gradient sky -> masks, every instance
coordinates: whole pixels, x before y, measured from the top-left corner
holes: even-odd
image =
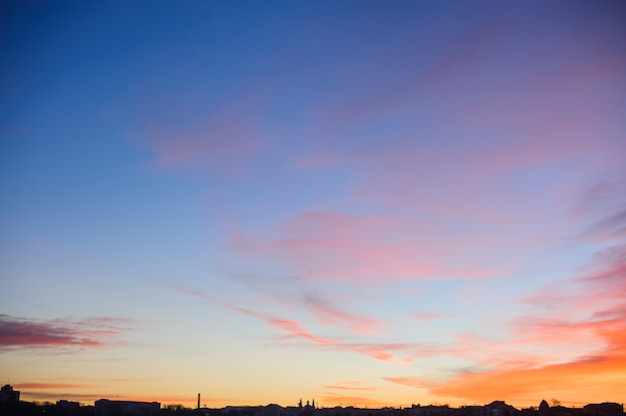
[[[68,399],[90,404],[101,397],[194,404],[198,392],[208,407],[276,403],[285,406],[314,398],[318,406],[407,406],[414,403],[483,404],[500,399],[521,408],[554,398],[569,406],[604,401],[626,402],[626,5],[621,1],[96,1],[8,1],[0,5],[0,230],[0,383],[10,382],[27,401]]]

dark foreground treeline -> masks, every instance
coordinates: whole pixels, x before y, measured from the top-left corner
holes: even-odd
[[[180,405],[167,405],[155,411],[149,411],[142,409],[129,412],[116,407],[100,408],[92,406],[80,406],[75,402],[60,401],[56,403],[34,403],[21,401],[5,402],[0,402],[0,416],[187,416],[626,416],[622,404],[612,403],[590,404],[580,408],[570,408],[559,405],[547,408],[533,407],[519,410],[502,402],[497,401],[485,406],[464,406],[457,408],[450,407],[446,405],[438,406],[431,405],[427,406],[414,405],[409,408],[400,408],[364,409],[352,407],[314,408],[309,406],[303,407],[290,407],[284,408],[277,405],[257,406],[228,407],[220,409],[211,409],[207,408],[195,409],[186,408]]]

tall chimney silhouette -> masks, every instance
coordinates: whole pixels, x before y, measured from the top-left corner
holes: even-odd
[[[197,409],[200,409],[200,393],[198,393],[197,405]]]

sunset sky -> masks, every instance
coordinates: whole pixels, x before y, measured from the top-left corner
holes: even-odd
[[[8,0],[0,4],[0,384],[10,383],[26,401],[73,400],[89,405],[99,398],[160,401],[194,406],[198,392],[207,407],[277,403],[286,406],[313,399],[318,406],[409,406],[416,403],[485,404],[498,399],[520,408],[555,398],[567,406],[606,401],[626,403],[626,4],[622,1],[408,1],[397,0],[195,1],[70,1]]]

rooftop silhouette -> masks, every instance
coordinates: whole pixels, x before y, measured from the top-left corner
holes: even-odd
[[[519,409],[502,401],[494,401],[488,404],[453,407],[446,405],[429,405],[414,404],[409,407],[360,408],[352,406],[344,407],[340,406],[330,407],[316,406],[314,398],[303,403],[302,398],[293,406],[285,407],[275,404],[252,406],[228,406],[220,408],[200,407],[200,394],[198,394],[198,406],[194,409],[177,404],[162,405],[158,402],[115,400],[104,398],[95,401],[93,405],[82,405],[75,401],[60,400],[55,403],[49,402],[29,402],[20,400],[20,393],[7,383],[0,391],[0,416],[32,416],[36,415],[67,416],[158,416],[181,415],[206,416],[624,416],[624,405],[614,402],[592,403],[579,407],[565,407],[556,399],[551,400],[552,406],[544,399],[536,406]]]

